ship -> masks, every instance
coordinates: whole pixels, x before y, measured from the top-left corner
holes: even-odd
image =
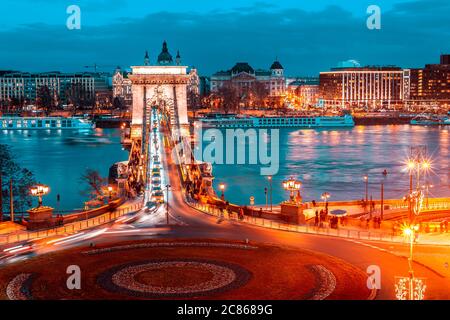
[[[410,124],[413,125],[432,126],[449,125],[450,125],[450,118],[448,117],[441,117],[429,115],[420,115],[410,121]]]
[[[355,123],[353,117],[347,114],[342,116],[294,116],[284,117],[276,116],[250,117],[238,116],[234,114],[210,114],[200,119],[202,127],[209,128],[307,128],[348,127],[354,127]]]
[[[94,123],[87,118],[79,117],[30,117],[8,116],[2,116],[0,119],[0,130],[53,130],[70,129],[74,130],[79,129],[90,129],[94,128]]]

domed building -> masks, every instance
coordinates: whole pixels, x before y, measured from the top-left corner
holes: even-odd
[[[211,76],[211,92],[218,92],[220,88],[227,85],[231,85],[238,90],[241,95],[245,95],[249,88],[258,84],[262,85],[271,97],[278,97],[284,94],[286,90],[286,79],[284,75],[284,69],[280,62],[276,59],[272,64],[269,70],[259,69],[255,69],[246,62],[238,62],[230,69],[226,71],[221,71],[217,72]]]
[[[166,40],[165,42],[164,40],[161,53],[158,55],[157,64],[160,65],[164,66],[167,65],[172,65],[173,63],[173,59],[171,54],[169,53]]]

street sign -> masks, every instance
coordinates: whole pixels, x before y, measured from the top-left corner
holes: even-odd
[[[252,195],[250,198],[250,205],[254,205],[254,201],[255,199]]]

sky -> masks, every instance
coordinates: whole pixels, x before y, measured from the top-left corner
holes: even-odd
[[[317,76],[319,72],[328,70],[342,61],[353,59],[359,61],[361,65],[397,65],[403,67],[420,67],[428,63],[438,63],[440,53],[450,53],[450,0],[271,0],[108,0],[1,0],[0,5],[0,70],[41,71],[81,71],[88,70],[85,66],[100,65],[98,70],[111,71],[117,66],[124,68],[142,64],[145,50],[149,52],[151,61],[155,62],[163,41],[167,40],[170,51],[174,57],[179,49],[184,64],[196,67],[201,75],[209,75],[220,70],[228,70],[237,62],[248,62],[255,68],[268,69],[277,57],[289,76]],[[79,5],[81,12],[81,30],[69,30],[65,24],[69,15],[65,12],[69,5]],[[381,30],[369,30],[366,25],[368,5],[378,5],[381,10]]]

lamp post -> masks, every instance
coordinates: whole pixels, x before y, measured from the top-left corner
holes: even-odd
[[[395,287],[396,295],[397,299],[402,300],[423,300],[426,287],[424,283],[423,279],[415,278],[414,274],[413,265],[413,255],[414,243],[419,227],[417,224],[413,224],[404,225],[403,230],[403,235],[407,237],[409,241],[408,273],[408,277],[397,277],[398,281]]]
[[[325,207],[327,214],[328,212],[328,199],[330,198],[330,194],[328,192],[324,192],[324,194],[323,192],[321,196],[322,200],[326,201],[325,202]]]
[[[42,197],[47,194],[48,194],[50,190],[48,186],[42,184],[38,184],[31,187],[30,190],[31,195],[34,196],[38,197],[38,208],[42,206]]]
[[[294,199],[294,192],[299,191],[301,187],[301,182],[297,180],[296,180],[292,177],[291,177],[287,180],[283,181],[283,187],[285,190],[290,192],[290,202],[295,202]]]
[[[270,209],[271,213],[273,211],[272,194],[272,176],[268,176],[269,186],[269,193],[270,205]]]
[[[172,186],[168,184],[166,186],[166,222],[168,226],[169,224],[169,188]]]
[[[380,212],[380,220],[382,221],[384,217],[384,186],[385,180],[387,176],[387,170],[385,169],[382,174],[383,176],[381,182],[381,199],[380,203],[381,207]]]
[[[422,170],[425,174],[430,170],[432,165],[430,160],[422,153],[419,155],[411,158],[407,160],[407,169],[409,172],[409,179],[410,177],[409,186],[409,193],[406,197],[408,201],[409,217],[410,225],[413,221],[414,215],[418,215],[422,209],[423,195],[422,189],[420,185],[421,174]],[[416,188],[417,189],[413,190],[413,179],[414,173],[416,176]],[[414,199],[414,205],[413,201]]]
[[[264,188],[265,198],[265,204],[266,202],[265,207],[267,211],[268,205],[268,191],[267,187]]]
[[[365,182],[365,202],[368,203],[368,184],[369,178],[367,174],[363,176],[363,178]]]
[[[220,191],[221,189],[221,200],[224,201],[225,201],[225,194],[224,196],[225,185],[224,183],[220,183],[219,186]]]
[[[435,187],[431,184],[427,183],[422,187],[425,189],[426,195],[426,207],[428,210],[429,206],[429,189]]]
[[[108,186],[109,197],[108,201],[110,202],[112,197],[112,193],[113,189],[112,186]]]

